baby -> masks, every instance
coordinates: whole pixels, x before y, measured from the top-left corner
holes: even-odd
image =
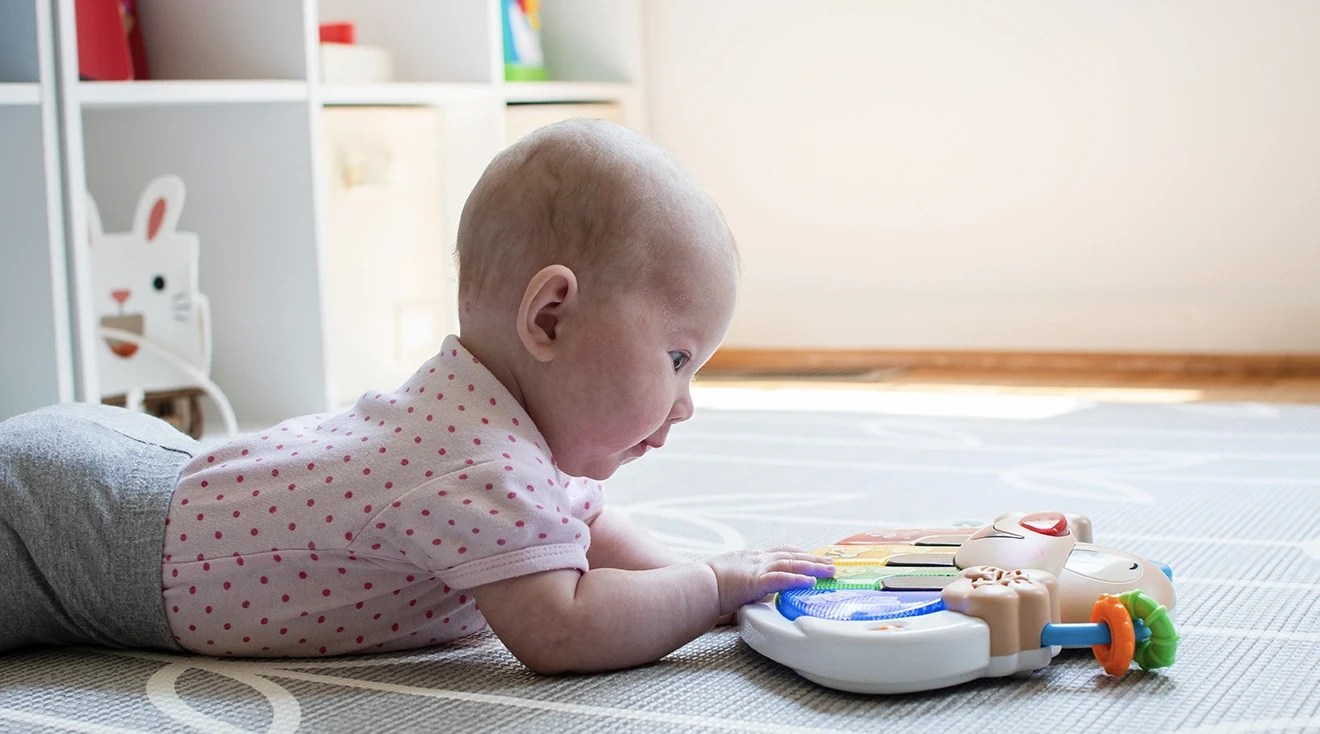
[[[458,233],[460,332],[406,382],[392,391],[369,391],[341,414],[299,417],[207,450],[152,417],[95,405],[56,405],[0,424],[0,651],[37,643],[154,647],[225,656],[317,656],[418,648],[491,629],[530,670],[545,673],[617,669],[656,660],[771,592],[805,586],[833,572],[830,560],[787,547],[729,553],[691,563],[607,507],[601,483],[622,465],[664,445],[671,427],[693,415],[689,383],[729,330],[738,282],[736,246],[717,206],[659,146],[625,128],[592,120],[546,126],[495,157],[464,206]]]

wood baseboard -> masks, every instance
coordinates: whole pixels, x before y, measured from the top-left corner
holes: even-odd
[[[732,373],[772,375],[779,374],[929,368],[990,372],[1024,370],[1032,371],[1146,373],[1205,376],[1220,375],[1279,378],[1320,377],[1320,354],[1175,354],[1028,352],[918,351],[728,348],[718,350],[703,369],[703,373],[712,376]]]

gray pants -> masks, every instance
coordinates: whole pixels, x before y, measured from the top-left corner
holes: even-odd
[[[165,521],[174,487],[183,467],[199,449],[196,442],[155,417],[95,404],[64,404],[21,415],[0,423],[0,652],[35,644],[90,644],[117,647],[151,647],[178,650],[166,621],[161,585],[161,567]]]

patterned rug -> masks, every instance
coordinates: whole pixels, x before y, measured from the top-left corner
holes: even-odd
[[[1176,666],[1154,674],[1133,670],[1122,680],[1106,677],[1087,651],[1064,651],[1050,667],[1025,680],[994,679],[929,693],[884,697],[844,694],[819,687],[751,651],[732,629],[715,630],[650,667],[604,675],[539,677],[526,672],[490,634],[457,645],[413,653],[322,661],[242,661],[90,649],[36,650],[0,658],[0,731],[158,732],[554,731],[631,732],[722,731],[777,732],[1016,730],[1025,732],[1096,731],[1136,726],[1148,731],[1213,732],[1320,731],[1320,407],[1249,404],[1093,404],[1066,397],[861,392],[804,393],[709,389],[699,393],[699,416],[673,433],[669,447],[623,470],[609,485],[609,501],[693,559],[734,548],[789,542],[812,549],[861,530],[988,519],[1009,510],[1060,509],[1090,515],[1098,541],[1171,564],[1179,597],[1176,619],[1183,638]]]

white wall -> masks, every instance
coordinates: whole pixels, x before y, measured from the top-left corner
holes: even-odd
[[[746,271],[740,306],[729,346],[1099,351],[1320,352],[1320,3],[1313,0],[1161,0],[1157,2],[874,2],[870,0],[654,0],[646,12],[650,131],[678,155],[720,201],[740,242]]]

